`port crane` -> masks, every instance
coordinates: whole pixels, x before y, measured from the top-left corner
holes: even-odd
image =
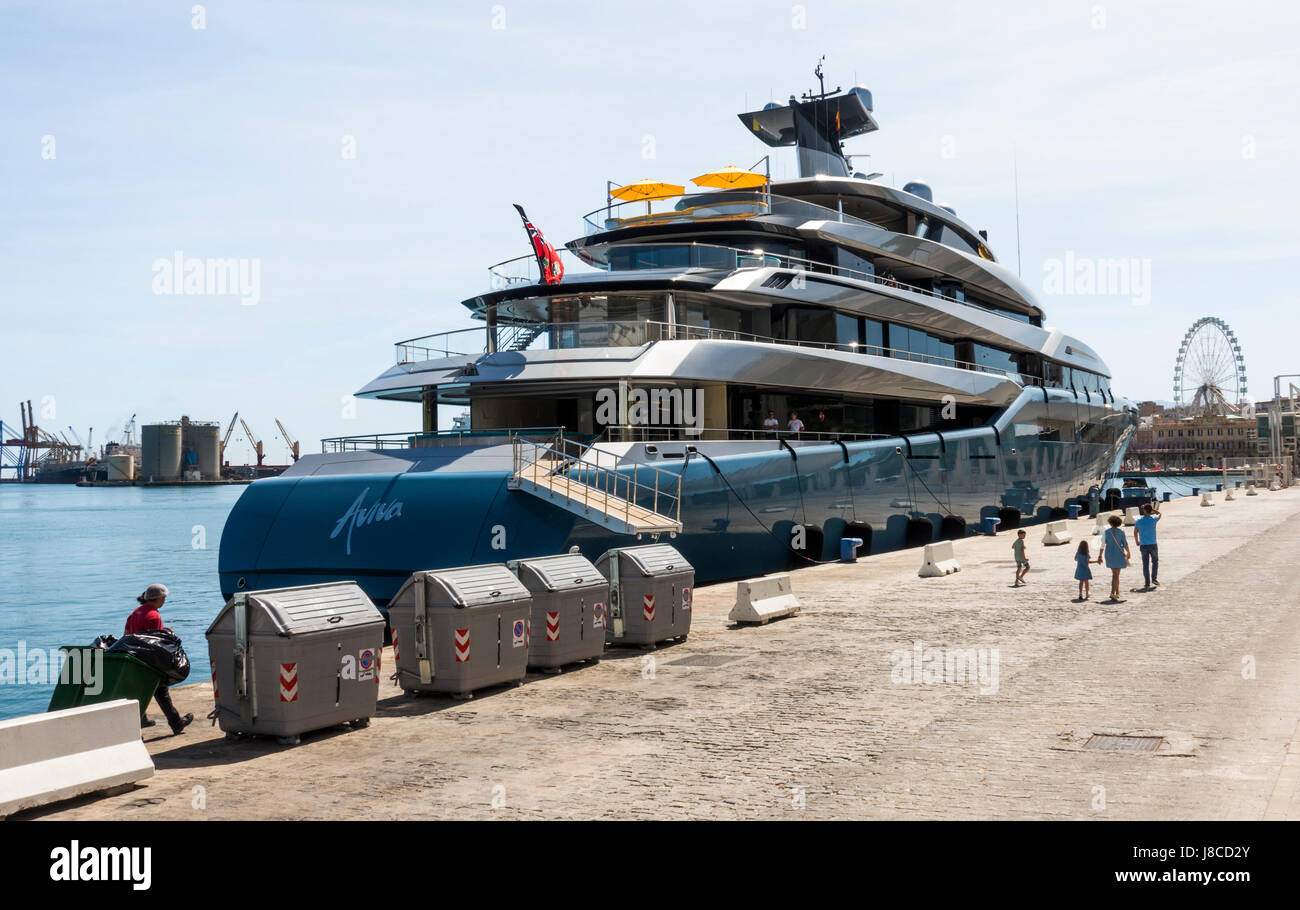
[[[256,456],[256,465],[259,470],[262,467],[264,458],[263,442],[255,436],[245,421],[241,417],[239,421],[243,429],[245,435],[249,442],[253,446]]]
[[[219,460],[221,465],[225,466],[227,462],[226,457],[226,450],[234,428],[236,420],[238,419],[238,411],[236,411],[229,424],[220,445],[220,451]]]
[[[277,418],[275,421],[281,435],[290,448],[293,462],[298,462],[300,455],[300,449],[299,442],[295,440],[291,437],[281,421]]]

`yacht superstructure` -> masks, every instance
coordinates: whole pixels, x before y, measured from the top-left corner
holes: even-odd
[[[324,454],[304,457],[280,477],[254,482],[232,511],[221,545],[222,592],[353,577],[382,605],[412,571],[554,553],[576,545],[590,556],[640,537],[671,534],[702,582],[764,573],[837,555],[841,536],[863,537],[872,552],[972,531],[985,514],[1026,521],[1051,517],[1072,498],[1085,498],[1116,470],[1136,421],[1133,405],[1113,396],[1108,368],[1090,346],[1043,324],[1043,313],[1027,285],[997,261],[986,239],[916,182],[894,189],[852,171],[842,141],[878,129],[868,90],[820,92],[739,115],[746,128],[767,146],[796,148],[801,176],[776,183],[754,170],[729,169],[709,189],[614,200],[584,217],[584,235],[565,244],[563,280],[548,283],[531,255],[490,267],[488,290],[463,302],[478,327],[398,342],[396,362],[356,394],[420,406],[422,430],[377,437],[325,439]],[[440,411],[469,409],[471,430],[439,431]]]

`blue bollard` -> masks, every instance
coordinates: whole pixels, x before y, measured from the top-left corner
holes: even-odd
[[[983,528],[985,536],[996,536],[997,528],[1000,523],[1000,518],[996,517],[985,517],[983,520]]]
[[[852,563],[857,562],[857,549],[863,545],[863,539],[859,538],[841,538],[840,556],[841,562]]]
[[[1171,498],[1171,494],[1168,490],[1163,493],[1163,502],[1170,502]]]
[[[1216,491],[1219,492],[1223,491],[1223,484],[1221,483],[1216,483]]]
[[[1081,506],[1078,502],[1068,504],[1067,507],[1070,519],[1077,519],[1081,510]]]
[[[1191,496],[1195,497],[1199,495],[1200,491],[1200,487],[1193,486],[1191,489]]]

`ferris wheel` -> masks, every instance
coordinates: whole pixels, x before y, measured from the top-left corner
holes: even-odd
[[[1179,409],[1187,409],[1193,414],[1223,414],[1237,411],[1246,400],[1248,392],[1245,362],[1238,339],[1225,321],[1216,317],[1204,317],[1195,321],[1183,337],[1176,360],[1174,380],[1174,399]]]

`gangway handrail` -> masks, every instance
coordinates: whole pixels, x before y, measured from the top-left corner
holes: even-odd
[[[563,492],[566,505],[580,501],[586,511],[592,507],[594,493],[598,510],[609,517],[618,517],[620,507],[624,525],[632,527],[632,507],[646,509],[668,522],[680,526],[681,483],[684,471],[674,472],[639,462],[632,465],[630,474],[615,467],[608,468],[584,457],[592,450],[592,445],[567,438],[561,430],[545,442],[534,441],[512,432],[512,474],[522,481],[529,481],[524,475],[528,469],[543,470],[550,476],[562,475],[567,479]],[[582,486],[581,501],[574,496],[573,483]],[[640,494],[650,501],[649,507],[637,501]],[[642,482],[642,470],[653,472]],[[546,462],[559,462],[547,468]]]

